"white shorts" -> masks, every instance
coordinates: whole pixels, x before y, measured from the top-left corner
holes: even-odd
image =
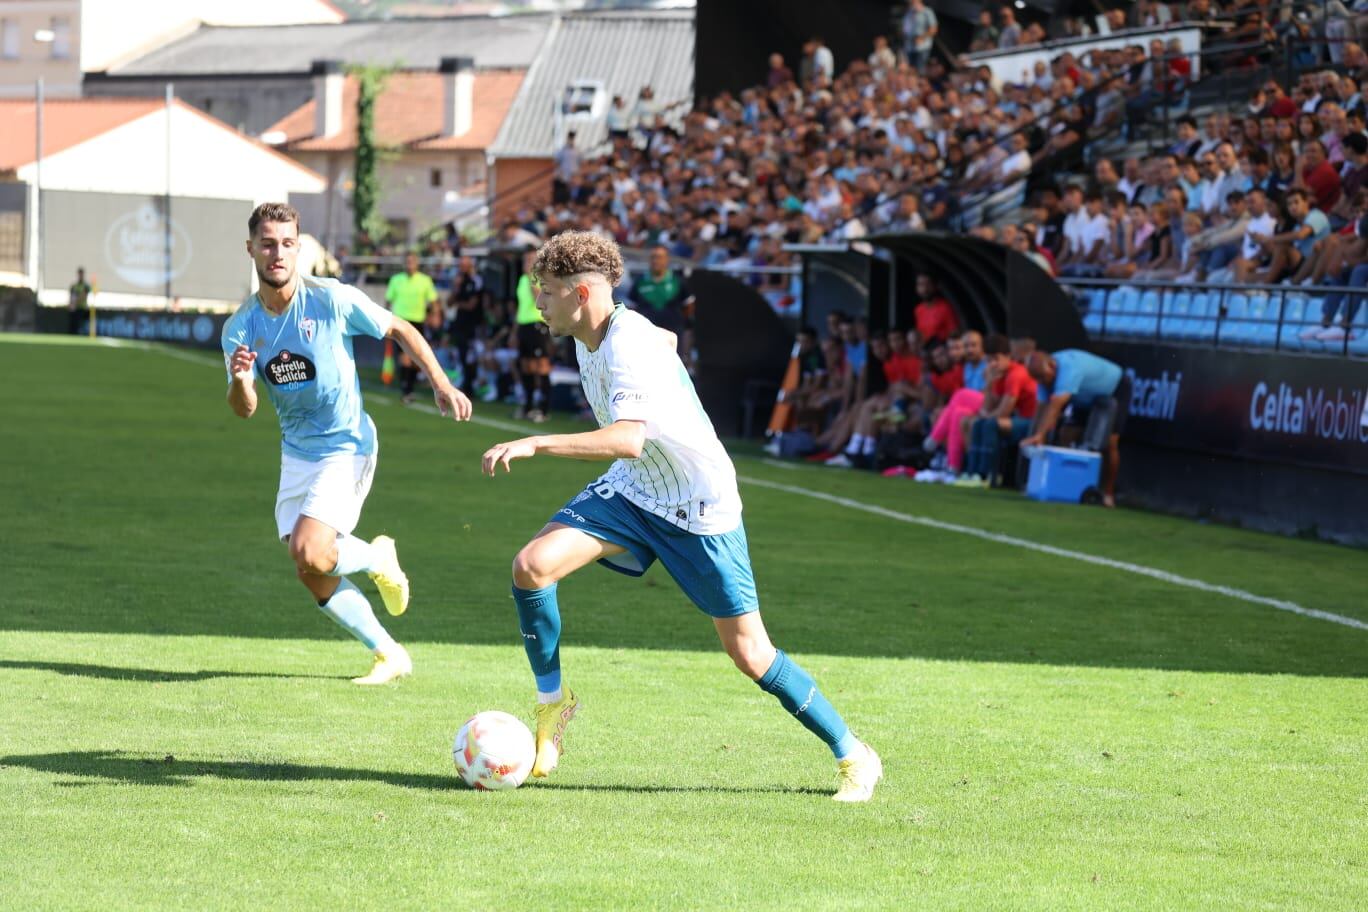
[[[355,529],[373,480],[378,454],[378,445],[371,455],[343,453],[326,457],[316,462],[282,454],[280,482],[275,511],[278,536],[283,540],[290,536],[299,516],[307,516],[333,528],[341,535],[349,534]]]

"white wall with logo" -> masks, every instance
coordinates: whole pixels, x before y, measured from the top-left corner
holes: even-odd
[[[62,288],[74,282],[77,268],[81,268],[101,292],[154,296],[165,301],[168,284],[172,298],[237,301],[251,291],[251,265],[244,248],[247,220],[254,206],[248,201],[178,197],[171,199],[168,234],[167,201],[163,196],[94,193],[71,191],[43,191],[46,286]]]

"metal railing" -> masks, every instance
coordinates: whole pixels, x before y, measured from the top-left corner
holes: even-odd
[[[1119,341],[1152,341],[1260,351],[1291,351],[1299,353],[1368,358],[1368,288],[1331,285],[1316,286],[1211,283],[1195,284],[1173,280],[1131,280],[1061,277],[1057,282],[1073,296],[1089,335]],[[1339,299],[1334,321],[1327,327],[1322,318],[1331,297]],[[1342,329],[1342,338],[1317,338],[1327,329]]]

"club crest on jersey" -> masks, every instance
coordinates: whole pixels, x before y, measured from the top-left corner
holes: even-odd
[[[316,367],[309,359],[301,355],[283,350],[265,364],[265,376],[270,383],[287,391],[294,391],[316,380]]]
[[[315,332],[315,320],[311,318],[305,318],[300,320],[299,327],[306,341],[311,343]]]

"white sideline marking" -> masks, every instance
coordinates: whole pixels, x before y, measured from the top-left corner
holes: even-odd
[[[1329,612],[1304,607],[1292,602],[1259,595],[1231,587],[1209,583],[1154,568],[1048,545],[985,530],[905,513],[823,492],[767,480],[741,476],[737,480],[758,486],[815,499],[899,521],[971,536],[993,542],[1153,578],[1165,582],[1334,623],[1368,632],[1368,622]]]
[[[1154,568],[1043,544],[1003,534],[900,512],[840,496],[791,485],[738,475],[738,481],[827,502],[899,521],[966,535],[1002,544],[1144,576],[1172,584],[1223,596],[1361,630],[1368,631],[1368,622],[1329,612],[1304,607],[1289,601],[1262,596],[1239,589],[1185,577]],[[166,345],[104,337],[107,345],[159,352],[178,359],[203,364],[220,360],[212,355],[203,356]],[[528,426],[472,415],[472,423],[522,434],[529,430]],[[407,406],[433,415],[440,414],[435,406],[423,402]],[[387,397],[375,396],[370,401],[390,405],[398,404]],[[762,463],[795,468],[772,460],[762,459]]]
[[[781,469],[792,471],[798,470],[802,467],[796,464],[779,460],[767,458],[763,458],[759,460],[762,464]]]
[[[473,413],[469,421],[472,423],[517,433],[526,437],[531,427],[527,425],[487,418]],[[401,403],[384,396],[374,396],[365,401],[369,402],[376,402],[386,405],[398,405],[402,407],[427,413],[433,415],[440,415],[439,410],[433,405],[423,402],[418,402],[405,406]]]

